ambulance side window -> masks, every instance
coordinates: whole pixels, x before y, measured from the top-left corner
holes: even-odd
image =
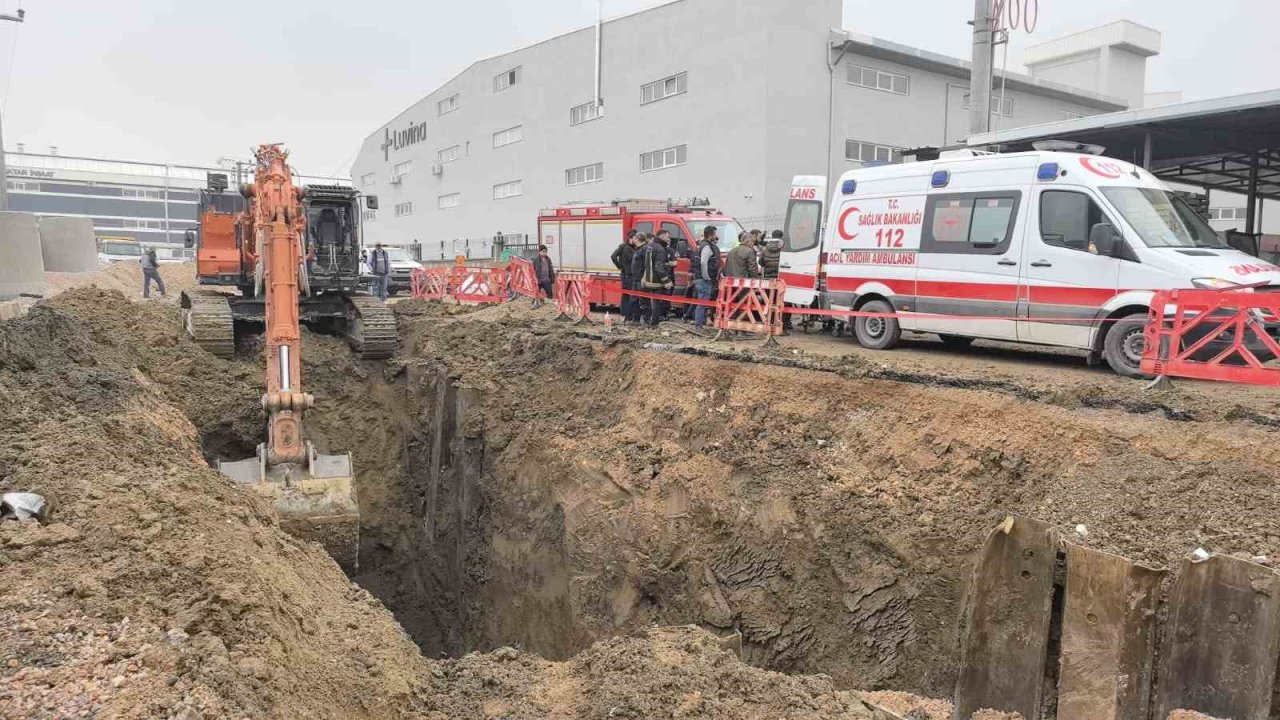
[[[810,250],[818,245],[822,202],[810,200],[792,200],[789,204],[785,221],[783,250],[789,252]]]
[[[1011,245],[1021,196],[1020,191],[1005,192],[963,193],[931,195],[926,203],[921,242],[921,253],[1004,255]]]
[[[1040,235],[1043,242],[1047,245],[1089,252],[1088,236],[1094,224],[1110,221],[1093,199],[1084,193],[1064,190],[1043,191],[1040,201]]]

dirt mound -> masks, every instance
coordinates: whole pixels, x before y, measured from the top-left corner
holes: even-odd
[[[130,299],[142,299],[143,277],[141,265],[135,262],[108,263],[100,271],[84,273],[45,272],[48,288],[48,297],[75,287],[94,287],[104,290],[117,290]],[[159,267],[160,276],[165,282],[168,301],[175,302],[180,292],[196,288],[195,263],[162,263]],[[153,299],[160,299],[153,283],[152,293]]]
[[[219,361],[176,333],[178,311],[169,304],[132,304],[117,293],[82,287],[35,306],[28,315],[0,326],[0,490],[36,490],[55,502],[49,524],[0,522],[0,717],[319,718],[543,718],[670,717],[891,719],[823,677],[792,677],[750,668],[721,647],[724,641],[695,628],[653,631],[596,645],[567,663],[553,663],[509,648],[446,662],[426,660],[376,598],[346,579],[317,546],[301,543],[281,531],[269,506],[207,468],[205,457],[249,451],[261,432],[255,406],[261,371],[253,356]],[[371,455],[393,446],[399,429],[391,423],[369,432],[335,429],[347,412],[327,387],[339,386],[359,395],[377,386],[372,398],[392,409],[403,366],[354,362],[338,340],[307,335],[308,367],[329,410],[330,440]],[[400,419],[413,418],[400,396]]]

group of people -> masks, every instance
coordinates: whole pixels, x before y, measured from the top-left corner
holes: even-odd
[[[611,256],[612,262],[619,271],[624,292],[621,309],[624,323],[656,326],[671,313],[671,303],[659,297],[629,295],[624,291],[638,291],[652,296],[672,295],[674,291],[676,267],[680,258],[689,258],[691,282],[686,289],[686,296],[705,301],[714,301],[721,276],[770,279],[777,278],[783,233],[775,230],[766,241],[760,230],[740,233],[737,246],[722,260],[717,227],[708,224],[694,249],[682,237],[673,241],[667,229],[653,234],[632,230]],[[707,306],[688,304],[677,314],[700,330],[706,325]]]

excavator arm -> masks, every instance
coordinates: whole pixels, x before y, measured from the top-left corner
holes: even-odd
[[[314,404],[314,398],[302,388],[299,294],[303,287],[305,218],[302,209],[300,189],[294,187],[286,153],[279,145],[263,145],[258,148],[255,183],[247,189],[250,205],[246,226],[256,255],[255,285],[262,287],[265,304],[265,391],[261,402],[267,417],[267,441],[259,446],[256,457],[240,461],[219,463],[219,470],[232,479],[252,486],[260,493],[272,498],[284,528],[295,535],[320,542],[347,572],[355,571],[358,552],[358,513],[350,454],[320,455],[304,437],[303,416]]]

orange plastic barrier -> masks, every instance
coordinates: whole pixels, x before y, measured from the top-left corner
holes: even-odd
[[[1141,368],[1144,373],[1160,376],[1172,376],[1261,385],[1280,385],[1280,367],[1266,367],[1267,363],[1280,357],[1280,292],[1255,292],[1261,284],[1221,290],[1178,289],[1157,291],[1153,298],[1148,322],[1144,333],[1145,345]]]
[[[506,271],[501,268],[478,268],[454,267],[450,281],[451,295],[459,302],[502,303],[508,300]]]
[[[411,284],[411,296],[416,299],[429,300],[442,300],[448,291],[448,269],[442,268],[422,268],[412,271],[410,278]]]
[[[508,269],[511,289],[517,293],[535,300],[545,299],[545,294],[538,284],[531,260],[521,257],[512,257]]]
[[[556,276],[555,285],[555,296],[558,312],[555,319],[568,319],[579,323],[590,322],[590,294],[593,289],[594,276],[586,273],[565,272]]]
[[[770,343],[777,342],[774,338],[783,333],[783,302],[786,286],[784,281],[731,277],[721,279],[716,305],[717,340],[730,331],[742,331],[766,335]]]

